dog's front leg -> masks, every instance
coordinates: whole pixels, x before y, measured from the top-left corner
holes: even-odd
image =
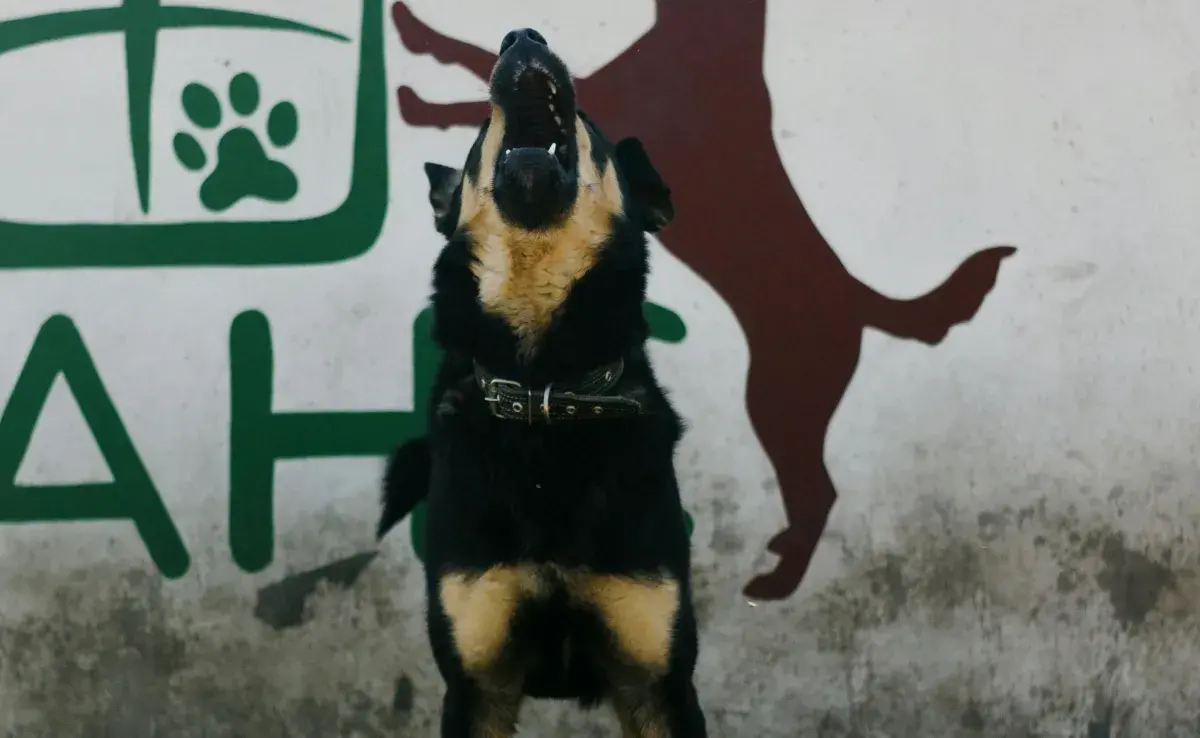
[[[642,687],[627,684],[614,690],[613,704],[622,728],[623,738],[707,738],[706,720],[700,707],[696,691],[690,679],[683,674],[669,674],[662,681]]]
[[[586,574],[575,577],[570,583],[571,596],[598,615],[616,649],[608,661],[612,705],[618,716],[625,738],[707,738],[706,725],[692,681],[698,646],[697,628],[691,602],[690,586],[686,580],[666,574],[650,575],[624,575]]]
[[[443,703],[441,726],[441,738],[509,738],[515,735],[520,703],[520,694],[483,689],[475,683],[464,678],[448,684]]]
[[[512,624],[519,605],[540,591],[540,583],[534,571],[520,566],[497,566],[481,572],[453,571],[440,577],[437,592],[440,617],[431,618],[431,629],[440,622],[448,626],[448,633],[431,632],[447,686],[443,705],[442,738],[507,738],[514,735],[522,697],[523,675],[504,660],[505,651],[509,650]],[[438,649],[448,641],[449,649]]]

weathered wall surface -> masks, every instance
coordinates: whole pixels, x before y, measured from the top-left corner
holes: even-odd
[[[687,326],[652,347],[662,375],[692,426],[678,459],[694,535],[703,649],[698,679],[713,736],[1192,736],[1200,733],[1200,563],[1197,558],[1197,304],[1200,77],[1200,8],[1184,1],[1012,3],[606,0],[604,11],[542,0],[435,2],[331,2],[226,0],[217,14],[127,0],[122,11],[62,0],[11,0],[0,9],[0,397],[9,392],[0,426],[0,727],[11,736],[434,736],[440,687],[423,634],[420,573],[405,526],[377,546],[372,538],[381,452],[412,431],[430,351],[418,328],[437,242],[430,224],[422,162],[458,163],[474,135],[442,103],[480,99],[484,85],[459,65],[466,43],[493,50],[511,27],[542,29],[576,72],[593,117],[643,137],[676,192],[680,221],[655,244],[651,298]],[[614,735],[612,718],[539,703],[525,709],[522,735]],[[838,498],[822,535],[802,533],[835,488]],[[988,251],[956,272],[967,257],[999,243],[1018,247],[1014,256]],[[780,559],[765,547],[786,525],[793,514]],[[870,285],[842,302],[831,283]],[[742,592],[754,581],[764,598],[751,608]]]

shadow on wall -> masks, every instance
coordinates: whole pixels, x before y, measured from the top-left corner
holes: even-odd
[[[646,34],[610,63],[577,83],[580,101],[615,138],[633,135],[641,138],[673,191],[678,217],[659,237],[665,246],[710,284],[730,305],[748,340],[751,355],[746,398],[750,419],[777,475],[787,518],[786,527],[766,544],[780,558],[775,570],[755,577],[744,590],[753,599],[776,600],[791,596],[804,576],[837,494],[823,461],[827,427],[856,369],[863,329],[870,326],[897,337],[938,345],[952,327],[972,319],[995,283],[1001,261],[1016,251],[999,245],[968,257],[942,285],[914,300],[896,300],[880,294],[849,273],[816,228],[791,185],[771,134],[771,99],[762,70],[767,0],[657,0],[657,22]],[[392,14],[402,42],[410,51],[463,67],[486,82],[496,58],[492,53],[444,35],[426,26],[402,3],[395,4]],[[405,86],[398,91],[401,115],[410,126],[478,126],[490,114],[487,101],[433,104]],[[721,156],[721,167],[704,166],[714,153]]]

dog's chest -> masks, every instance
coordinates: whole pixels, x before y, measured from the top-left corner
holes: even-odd
[[[475,244],[472,270],[478,282],[479,300],[485,310],[502,318],[518,336],[524,350],[528,351],[553,319],[555,312],[566,299],[572,287],[595,263],[598,248],[586,232],[569,229],[564,232],[542,234],[528,233],[517,236],[510,232],[490,234]]]

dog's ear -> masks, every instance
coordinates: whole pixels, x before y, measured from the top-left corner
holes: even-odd
[[[424,168],[430,186],[429,200],[433,210],[435,227],[438,232],[447,237],[452,235],[457,217],[455,211],[455,196],[461,181],[461,172],[457,169],[427,161]]]
[[[653,233],[668,225],[675,217],[669,189],[650,160],[640,140],[635,137],[628,137],[621,140],[615,145],[614,158],[626,181],[634,206],[630,215],[635,217],[645,231]]]

